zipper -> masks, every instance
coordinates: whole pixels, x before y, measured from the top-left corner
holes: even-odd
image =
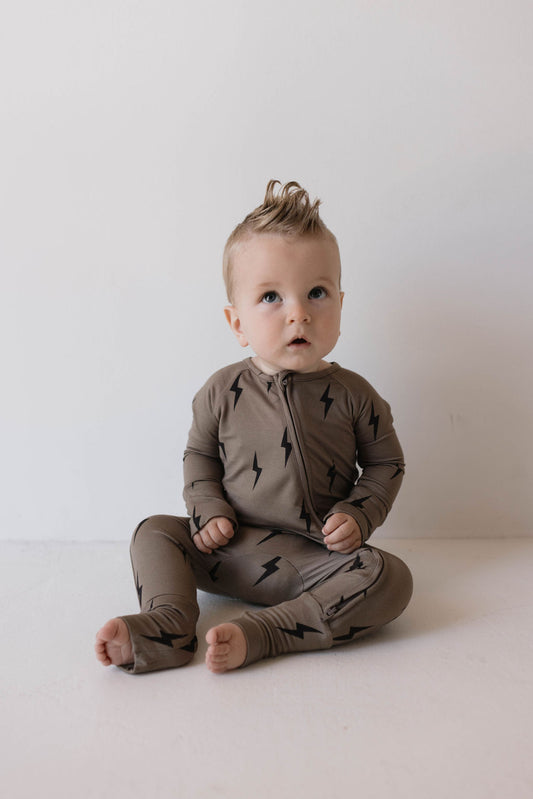
[[[311,494],[309,484],[309,480],[306,468],[300,439],[291,408],[288,393],[288,387],[290,382],[290,378],[287,374],[283,377],[276,377],[282,398],[286,419],[290,428],[294,443],[294,450],[297,457],[299,471],[307,510],[314,518],[320,530],[323,523],[319,518],[311,498]]]

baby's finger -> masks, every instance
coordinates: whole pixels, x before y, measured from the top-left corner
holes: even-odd
[[[233,535],[233,527],[230,522],[230,529],[221,529],[220,522],[217,521],[209,530],[211,536],[218,546],[225,546]]]
[[[209,527],[209,529],[204,531],[204,543],[205,543],[215,549],[228,543],[228,541],[220,531],[216,525],[213,525]]]
[[[332,551],[338,552],[342,554],[350,554],[358,548],[358,544],[350,538],[348,538],[336,544],[327,547]]]
[[[201,533],[196,533],[193,537],[193,542],[199,551],[205,554],[212,554],[212,550],[205,545],[200,534]]]
[[[324,542],[325,540],[326,545],[331,545],[339,543],[350,536],[351,532],[351,526],[349,522],[345,522],[338,527],[331,533],[325,537]]]
[[[224,540],[221,536],[216,526],[210,522],[201,532],[201,535],[204,545],[212,549],[217,549],[221,544]]]
[[[338,521],[335,521],[335,516],[330,516],[327,520],[322,529],[322,534],[327,535],[331,533],[336,529],[338,525]]]
[[[222,517],[217,520],[217,525],[219,530],[225,539],[229,540],[233,537],[235,532],[234,527],[229,518]]]

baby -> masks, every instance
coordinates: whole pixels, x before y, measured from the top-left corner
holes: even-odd
[[[216,371],[194,398],[192,426],[184,458],[185,498],[189,518],[153,516],[140,523],[132,538],[131,556],[141,613],[112,619],[97,633],[95,649],[99,661],[136,673],[188,664],[196,652],[197,588],[242,599],[257,606],[234,620],[208,630],[206,664],[211,671],[220,673],[285,653],[323,649],[350,642],[395,619],[406,608],[412,593],[412,576],[402,560],[367,544],[370,534],[385,520],[401,484],[405,465],[388,405],[362,377],[325,359],[339,338],[342,302],[340,257],[336,238],[320,218],[318,206],[295,181],[276,189],[277,181],[271,180],[263,203],[236,226],[224,250],[224,277],[230,304],[225,309],[226,319],[242,347],[250,346],[254,356]]]

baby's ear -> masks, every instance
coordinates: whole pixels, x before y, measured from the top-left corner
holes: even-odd
[[[224,308],[224,314],[229,325],[242,347],[248,346],[248,341],[242,328],[240,318],[236,309],[235,306],[229,305]]]

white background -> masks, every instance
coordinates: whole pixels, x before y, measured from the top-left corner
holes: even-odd
[[[367,377],[392,406],[408,465],[406,482],[383,531],[388,536],[518,536],[531,534],[532,434],[532,147],[533,7],[530,0],[366,1],[271,0],[267,2],[135,0],[23,0],[2,4],[0,14],[0,228],[2,378],[0,443],[3,539],[114,540],[127,538],[138,521],[153,513],[183,513],[181,460],[189,426],[191,396],[215,369],[247,355],[233,339],[221,313],[225,298],[220,272],[222,246],[233,226],[261,201],[268,178],[295,179],[323,201],[322,216],[340,240],[345,298],[342,337],[331,358]]]

